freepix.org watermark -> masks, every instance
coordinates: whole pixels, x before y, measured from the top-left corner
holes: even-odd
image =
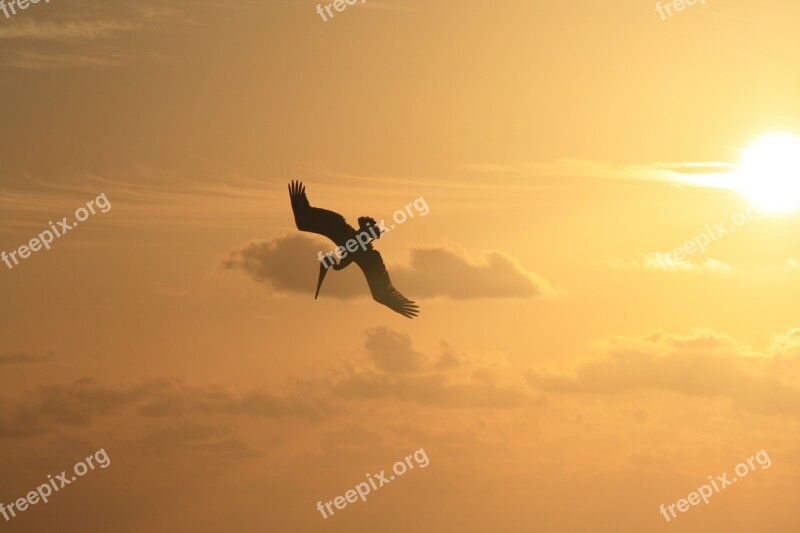
[[[692,506],[697,506],[702,500],[705,504],[709,504],[709,498],[716,493],[718,493],[747,475],[752,471],[756,470],[754,462],[758,464],[762,470],[770,467],[772,463],[766,451],[762,449],[761,451],[747,459],[746,462],[739,463],[734,470],[737,475],[729,479],[727,472],[713,479],[711,475],[707,476],[710,481],[711,485],[705,484],[698,488],[696,492],[692,492],[684,499],[680,499],[676,502],[667,506],[661,504],[659,511],[668,522],[677,517],[675,510],[676,506],[679,512],[684,513]],[[667,512],[668,509],[671,517]]]
[[[396,225],[402,224],[409,218],[413,218],[415,215],[414,211],[421,216],[426,216],[429,212],[429,208],[424,198],[420,197],[411,203],[405,206],[405,210],[401,209],[396,211],[393,215],[394,224],[392,224],[387,228],[384,219],[376,223],[377,226],[369,224],[368,229],[358,233],[354,238],[347,241],[344,246],[340,246],[324,255],[322,251],[318,251],[318,259],[326,268],[335,264],[333,256],[340,260],[344,258],[348,252],[356,252],[360,246],[363,251],[366,251],[371,241],[378,238],[382,234],[387,233],[396,228]]]
[[[329,18],[333,18],[334,14],[332,13],[331,8],[338,12],[342,12],[346,9],[348,5],[354,5],[357,0],[335,0],[325,6],[325,10],[329,16],[326,17],[322,7],[319,3],[315,9],[325,23]],[[360,0],[363,5],[366,0]]]
[[[4,13],[6,18],[10,18],[12,15],[16,15],[17,13],[16,9],[25,10],[32,4],[38,4],[41,0],[10,0],[7,4],[5,0],[0,0],[0,10]],[[44,0],[44,2],[49,4],[51,0]]]
[[[85,459],[85,463],[81,461],[74,465],[73,470],[75,475],[69,476],[66,470],[55,476],[47,475],[48,481],[40,485],[36,489],[29,492],[26,496],[6,505],[0,501],[0,513],[7,522],[17,516],[17,512],[24,512],[31,506],[41,502],[48,503],[51,495],[73,482],[98,466],[102,469],[107,468],[111,463],[110,459],[104,449],[102,448]]]
[[[379,474],[372,475],[367,472],[366,476],[369,482],[361,482],[355,485],[354,489],[351,489],[345,492],[344,496],[338,496],[324,504],[321,500],[317,504],[317,508],[325,519],[334,514],[332,506],[342,511],[349,503],[356,503],[360,499],[364,503],[368,494],[375,491],[394,480],[398,477],[404,475],[406,471],[414,469],[414,465],[411,460],[413,459],[417,466],[424,469],[429,465],[429,459],[424,449],[421,448],[412,454],[407,456],[402,460],[398,461],[393,465],[392,469],[394,473],[386,477],[385,470],[381,470]]]
[[[707,247],[714,242],[731,233],[738,227],[745,225],[748,221],[753,219],[754,212],[759,218],[763,218],[767,214],[752,206],[742,211],[738,212],[732,216],[732,226],[726,225],[724,221],[718,223],[712,226],[707,224],[705,227],[706,231],[695,236],[692,240],[686,241],[683,245],[676,248],[671,252],[664,254],[656,253],[657,259],[661,267],[665,270],[674,265],[672,258],[678,261],[682,261],[687,257],[699,251],[704,254]]]
[[[50,228],[42,232],[27,243],[8,253],[0,251],[0,260],[10,269],[19,264],[19,259],[28,259],[32,252],[37,252],[43,248],[49,250],[55,238],[59,238],[76,227],[78,223],[87,220],[90,215],[96,214],[95,206],[103,213],[108,212],[112,206],[104,193],[87,203],[85,207],[78,208],[74,213],[75,221],[69,222],[68,217],[64,217],[55,224],[51,220],[49,224]]]
[[[659,1],[656,5],[656,10],[663,21],[673,16],[672,7],[678,12],[682,11],[688,6],[693,6],[697,4],[698,0],[671,0],[664,3],[664,5]],[[702,5],[706,5],[706,0],[699,0]]]

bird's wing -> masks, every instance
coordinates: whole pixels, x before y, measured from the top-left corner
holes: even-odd
[[[363,271],[367,280],[372,296],[376,301],[409,318],[415,318],[419,313],[419,308],[417,304],[402,295],[392,284],[386,267],[379,252],[375,250],[369,250],[354,254],[354,261]]]
[[[328,237],[338,245],[344,246],[346,242],[356,232],[340,214],[324,209],[312,207],[307,198],[304,185],[299,181],[292,181],[289,185],[289,194],[297,228],[302,231],[313,232]]]

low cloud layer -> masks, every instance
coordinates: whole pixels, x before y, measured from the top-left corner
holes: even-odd
[[[616,394],[633,391],[657,390],[698,397],[719,397],[731,400],[754,411],[774,413],[797,412],[800,407],[800,385],[787,377],[795,374],[785,370],[796,367],[800,360],[797,356],[800,334],[797,329],[775,338],[772,345],[763,353],[755,352],[748,347],[727,336],[707,330],[697,330],[690,335],[684,336],[660,332],[638,337],[615,337],[604,344],[602,356],[580,362],[571,373],[529,372],[527,376],[531,385],[538,390],[553,393],[592,394]]]
[[[351,367],[334,379],[331,390],[334,397],[346,401],[406,401],[433,407],[468,409],[509,409],[542,405],[543,397],[529,395],[520,377],[520,370],[457,352],[447,343],[442,342],[437,353],[425,354],[415,349],[408,334],[384,327],[376,327],[366,331],[365,349],[369,359],[363,364]]]
[[[168,380],[151,381],[134,386],[109,386],[87,378],[70,383],[54,384],[42,387],[18,401],[0,401],[0,438],[23,438],[50,432],[58,428],[81,427],[91,427],[97,418],[113,416],[117,417],[138,415],[148,419],[168,419],[172,421],[186,417],[227,416],[246,416],[264,418],[300,417],[313,418],[319,409],[301,398],[282,396],[264,391],[233,392],[218,388],[185,386]]]

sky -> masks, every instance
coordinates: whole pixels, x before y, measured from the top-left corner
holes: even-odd
[[[800,287],[800,136],[799,3],[788,0],[702,0],[662,17],[653,1],[365,0],[323,19],[315,3],[298,0],[150,0],[50,0],[0,18],[0,253],[0,299],[0,503],[17,511],[0,518],[5,531],[121,532],[161,531],[406,532],[791,532],[800,526],[796,497],[800,478],[800,334],[795,297]],[[312,205],[339,212],[353,225],[364,215],[396,225],[376,243],[396,288],[421,307],[412,321],[373,301],[356,266],[329,274],[316,301],[317,255],[335,247],[327,238],[296,229],[286,184],[301,179]],[[63,472],[71,483],[34,504],[28,494]],[[712,492],[707,504],[692,495],[724,475],[738,480]],[[376,484],[364,498],[345,495],[369,480]],[[77,463],[95,466],[71,482]]]

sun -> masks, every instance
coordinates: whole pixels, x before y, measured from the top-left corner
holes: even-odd
[[[765,212],[774,213],[786,213],[800,208],[800,136],[782,133],[777,133],[760,138],[744,150],[743,155],[737,169],[739,191],[756,207]]]

